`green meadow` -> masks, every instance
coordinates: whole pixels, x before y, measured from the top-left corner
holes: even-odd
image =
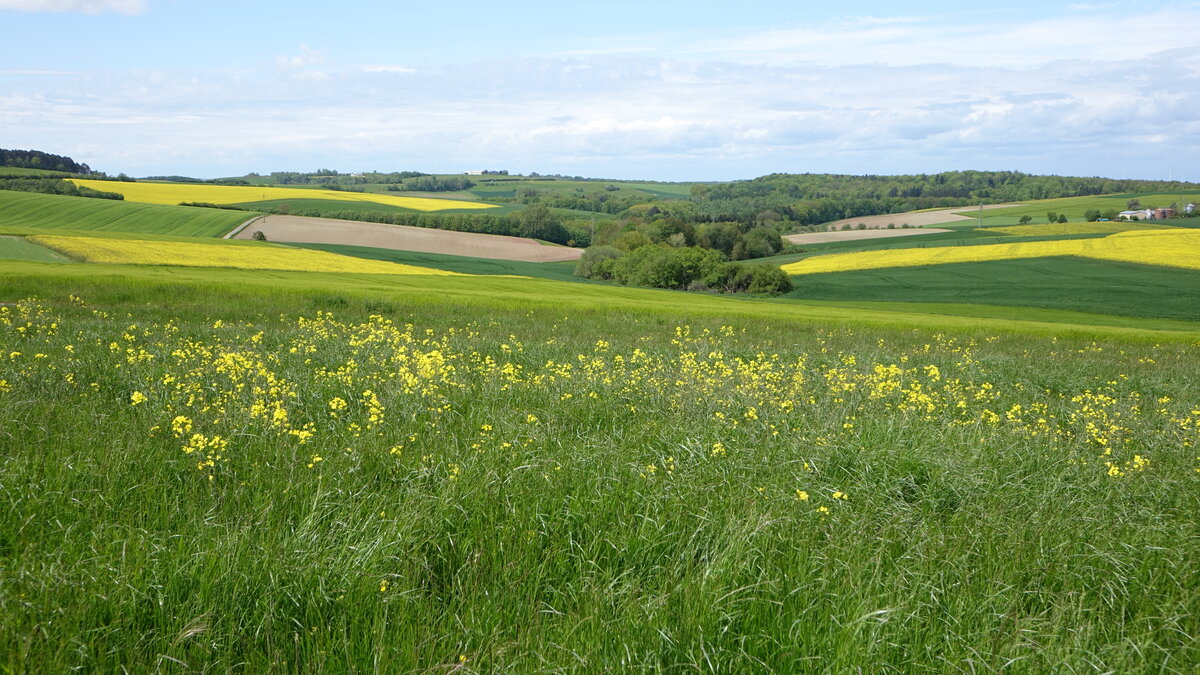
[[[1,550],[0,659],[12,671],[110,670],[697,670],[931,672],[965,669],[1030,673],[1061,669],[1187,671],[1198,659],[1197,533],[1196,384],[1190,373],[1200,332],[965,318],[765,302],[509,277],[382,277],[20,262],[0,267],[2,374]]]
[[[247,217],[237,212],[3,192],[0,205],[0,598],[0,672],[406,672],[1191,672],[1200,661],[1200,380],[1194,377],[1200,343],[1200,274],[1144,266],[1052,259],[806,276],[789,298],[738,298],[574,282],[570,263],[533,264],[343,246],[305,246],[346,255],[461,272],[462,276],[376,275],[53,262],[17,235],[49,232],[170,241],[219,236]],[[939,241],[984,242],[998,237],[964,230]]]
[[[57,252],[19,237],[0,236],[0,259],[7,260],[22,260],[44,262],[70,262],[70,259]]]
[[[71,173],[61,171],[42,169],[16,167],[0,166],[0,178],[27,177],[70,177],[76,175]]]

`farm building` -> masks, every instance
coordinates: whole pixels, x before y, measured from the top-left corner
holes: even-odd
[[[1165,220],[1173,216],[1175,212],[1172,208],[1148,208],[1144,209],[1122,211],[1118,216],[1118,220]]]

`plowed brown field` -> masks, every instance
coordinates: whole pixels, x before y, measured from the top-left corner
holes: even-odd
[[[576,260],[582,253],[582,249],[544,245],[532,239],[519,237],[461,232],[395,225],[309,217],[271,215],[255,221],[236,235],[237,239],[251,239],[255,231],[262,231],[268,241],[303,243],[338,244],[505,260],[533,262],[552,262]]]
[[[859,217],[839,220],[828,223],[826,229],[831,231],[856,228],[861,222],[867,229],[884,228],[893,223],[896,227],[906,224],[912,227],[917,227],[974,220],[979,207],[964,206],[933,210]],[[983,210],[1021,206],[1024,204],[1004,204],[984,205]]]

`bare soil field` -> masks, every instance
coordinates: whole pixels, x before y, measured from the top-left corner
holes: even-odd
[[[310,217],[270,215],[255,221],[234,236],[239,239],[251,239],[255,231],[262,231],[268,241],[304,243],[339,244],[505,260],[532,262],[552,262],[576,260],[582,253],[582,249],[544,245],[532,239],[519,237],[460,232],[395,225]]]
[[[876,229],[861,230],[843,230],[824,232],[784,235],[783,239],[794,244],[812,244],[896,237],[951,232],[952,230],[937,228],[899,229]]]
[[[890,224],[900,227],[905,224],[911,227],[916,227],[974,220],[973,216],[956,215],[963,212],[978,211],[979,207],[966,206],[943,209],[851,218],[831,222],[827,224],[827,230],[831,231],[856,228],[861,222],[869,229],[885,228]],[[996,204],[983,206],[985,210],[1023,206],[1023,204]]]

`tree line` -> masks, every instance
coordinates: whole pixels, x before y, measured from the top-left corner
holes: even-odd
[[[905,175],[773,174],[740,182],[696,185],[692,188],[690,201],[697,207],[693,218],[711,221],[780,221],[798,225],[813,225],[841,219],[934,208],[1130,192],[1175,191],[1200,187],[1178,181],[1120,180],[1098,177],[1038,176],[1011,171],[953,171],[934,174]]]
[[[0,178],[0,190],[31,192],[49,194],[117,200],[124,200],[124,196],[120,193],[97,190],[83,186],[77,186],[69,181],[57,178]]]
[[[76,162],[70,157],[48,153],[36,150],[0,149],[0,166],[22,168],[60,171],[72,173],[88,174],[93,172],[87,164]]]

